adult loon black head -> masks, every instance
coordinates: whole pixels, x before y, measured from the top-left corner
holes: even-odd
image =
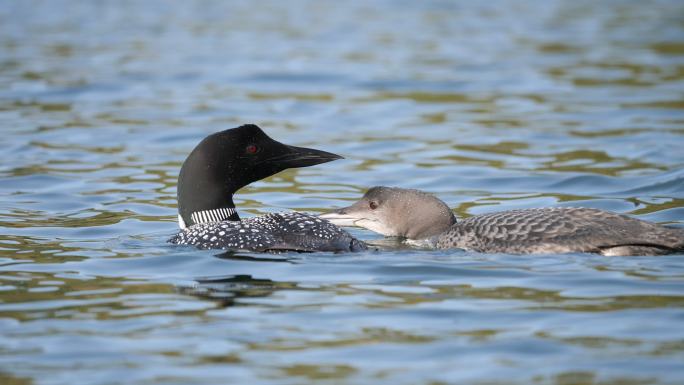
[[[182,165],[179,176],[177,192],[179,216],[179,227],[184,228],[200,223],[217,222],[225,220],[240,221],[233,202],[233,194],[239,189],[253,182],[275,174],[286,169],[310,166],[341,159],[341,156],[320,150],[286,145],[270,138],[256,125],[249,124],[212,134],[201,141],[193,150]]]

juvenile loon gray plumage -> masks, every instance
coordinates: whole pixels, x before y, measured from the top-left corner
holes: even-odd
[[[340,226],[355,226],[362,227],[387,236],[403,237],[420,244],[439,249],[458,248],[480,252],[521,254],[585,252],[614,256],[621,255],[654,255],[671,253],[684,250],[684,229],[671,228],[619,214],[591,208],[559,207],[515,210],[478,215],[458,221],[447,205],[436,197],[418,190],[386,187],[372,187],[361,199],[352,205],[320,216]]]
[[[212,134],[201,141],[188,156],[180,169],[177,192],[180,231],[168,241],[180,245],[193,245],[202,249],[241,249],[255,251],[355,251],[367,249],[365,244],[329,222],[314,216],[295,212],[273,213],[258,217],[241,220],[233,204],[233,193],[250,183],[275,174],[285,169],[310,166],[340,159],[338,155],[318,150],[286,145],[271,139],[259,127],[250,124]]]

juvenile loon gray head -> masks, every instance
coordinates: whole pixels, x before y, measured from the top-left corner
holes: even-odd
[[[248,184],[275,174],[286,169],[310,166],[341,159],[339,155],[314,149],[290,146],[276,141],[269,137],[256,125],[249,124],[212,134],[201,141],[192,151],[183,164],[179,174],[177,192],[180,228],[185,228],[197,223],[216,222],[227,220],[236,221],[240,219],[235,209],[232,196],[235,192]]]
[[[378,186],[369,189],[361,199],[352,205],[319,216],[339,226],[356,226],[365,228],[383,235],[401,237],[416,240],[429,238],[445,231],[455,223],[456,219],[447,205],[442,201],[430,194],[417,190]]]

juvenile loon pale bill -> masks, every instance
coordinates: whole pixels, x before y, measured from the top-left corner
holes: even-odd
[[[168,241],[177,244],[192,245],[205,249],[243,249],[257,251],[276,251],[283,250],[306,251],[351,251],[364,250],[366,246],[346,232],[326,221],[310,215],[293,212],[270,214],[241,221],[233,202],[233,193],[250,183],[267,177],[289,168],[306,167],[340,159],[341,156],[320,150],[286,145],[270,138],[256,125],[249,124],[209,135],[198,144],[187,157],[180,170],[177,191],[180,232]]]
[[[655,255],[672,253],[684,250],[684,229],[671,228],[619,214],[591,208],[559,207],[515,210],[478,215],[458,221],[447,205],[436,197],[418,190],[379,186],[369,189],[361,199],[352,205],[318,216],[340,226],[356,226],[365,228],[386,236],[402,237],[417,243],[440,249],[458,248],[480,252],[520,254],[586,252],[607,255]]]

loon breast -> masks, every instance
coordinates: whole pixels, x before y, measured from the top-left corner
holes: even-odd
[[[228,221],[201,223],[191,226],[182,230],[168,241],[180,245],[192,245],[202,249],[236,249],[263,252],[297,251],[301,252],[324,251],[340,252],[345,251],[359,251],[367,249],[365,244],[326,220],[307,214],[295,212],[282,212],[244,219],[240,221]]]

